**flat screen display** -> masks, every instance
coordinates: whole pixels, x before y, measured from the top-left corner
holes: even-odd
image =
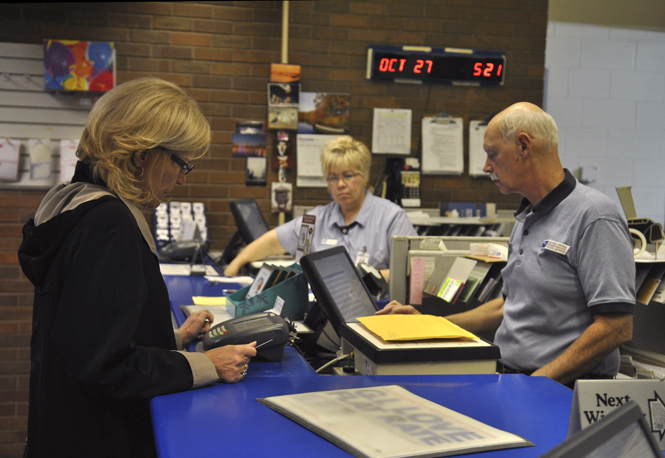
[[[246,243],[250,243],[261,236],[269,230],[269,228],[258,205],[255,200],[251,199],[233,201],[231,207],[238,228]]]
[[[334,329],[338,331],[341,323],[357,322],[358,317],[373,315],[378,309],[346,250],[343,246],[312,253],[301,258],[301,264],[314,293]]]
[[[222,266],[228,265],[235,257],[244,244],[249,244],[270,230],[268,225],[257,203],[254,199],[241,199],[230,202],[230,208],[238,229],[227,244],[223,253],[218,262]]]

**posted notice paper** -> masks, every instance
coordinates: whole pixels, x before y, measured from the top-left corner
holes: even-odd
[[[372,153],[379,154],[390,154],[409,155],[411,150],[411,127],[412,111],[409,109],[386,109],[374,108],[373,120],[372,143]]]

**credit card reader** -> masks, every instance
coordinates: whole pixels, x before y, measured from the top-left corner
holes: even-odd
[[[203,341],[197,344],[196,350],[202,352],[226,345],[239,345],[246,344],[256,341],[257,357],[274,362],[281,361],[284,350],[284,345],[288,342],[290,329],[288,325],[282,317],[271,312],[264,312],[244,316],[225,321],[211,328],[205,335]]]

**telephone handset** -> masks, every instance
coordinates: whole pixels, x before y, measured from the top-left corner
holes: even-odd
[[[388,292],[389,286],[387,282],[380,271],[379,271],[369,264],[361,261],[357,266],[362,276],[364,282],[371,294],[375,296],[379,299]]]

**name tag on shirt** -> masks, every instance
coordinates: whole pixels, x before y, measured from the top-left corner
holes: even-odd
[[[337,239],[326,239],[321,242],[325,245],[333,246],[336,246],[338,242]]]
[[[365,251],[361,252],[358,252],[355,262],[356,265],[360,263],[365,263],[369,264],[369,262],[370,254]]]
[[[543,242],[542,248],[564,255],[566,254],[570,247],[569,246],[562,243],[550,240],[547,240]]]

